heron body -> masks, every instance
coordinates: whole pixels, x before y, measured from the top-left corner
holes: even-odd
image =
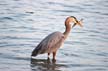
[[[71,28],[75,26],[75,25],[79,25],[82,26],[81,21],[83,20],[79,21],[73,16],[68,17],[65,21],[65,25],[66,29],[64,33],[58,32],[59,31],[55,32],[54,32],[49,35],[42,40],[33,51],[31,56],[38,56],[36,55],[41,54],[48,53],[48,58],[51,52],[52,54],[53,52],[53,59],[55,60],[56,53],[57,51],[64,42],[65,40],[68,36],[71,30]],[[73,22],[75,24],[71,26],[70,22]]]
[[[64,35],[60,32],[56,32],[52,33],[46,37],[46,38],[41,41],[39,45],[37,45],[37,46],[32,53],[32,56],[35,56],[39,54],[47,53],[51,53],[57,51],[58,48],[60,47],[64,40]]]

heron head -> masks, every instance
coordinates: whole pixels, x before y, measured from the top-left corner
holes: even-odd
[[[78,26],[83,27],[82,23],[83,19],[82,18],[79,22],[76,18],[77,17],[71,16],[72,20],[74,24],[73,23],[72,28],[76,25],[80,25]]]

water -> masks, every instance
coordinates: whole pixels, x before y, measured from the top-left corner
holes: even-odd
[[[108,71],[108,18],[108,0],[52,0],[8,0],[0,0],[0,71]],[[67,16],[74,16],[78,18],[79,19],[83,18],[84,19],[83,23],[84,27],[82,28],[81,29],[78,25],[73,29],[72,30],[69,36],[69,37],[65,43],[59,50],[57,54],[56,62],[52,62],[52,56],[49,61],[48,59],[47,61],[47,55],[45,54],[37,56],[35,59],[31,59],[30,55],[32,51],[39,42],[46,36],[51,33],[55,31],[59,31],[64,32],[65,27],[64,26],[64,20],[65,20]]]

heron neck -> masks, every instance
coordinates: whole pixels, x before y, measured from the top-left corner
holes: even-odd
[[[70,26],[69,22],[65,22],[66,29],[64,33],[63,33],[65,37],[65,40],[67,38],[71,30],[71,24]]]

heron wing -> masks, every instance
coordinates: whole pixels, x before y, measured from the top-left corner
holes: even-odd
[[[50,51],[54,48],[59,48],[59,47],[63,41],[64,37],[64,35],[60,32],[55,32],[49,35],[41,41],[39,45],[33,50],[32,55],[35,55],[45,53]]]

